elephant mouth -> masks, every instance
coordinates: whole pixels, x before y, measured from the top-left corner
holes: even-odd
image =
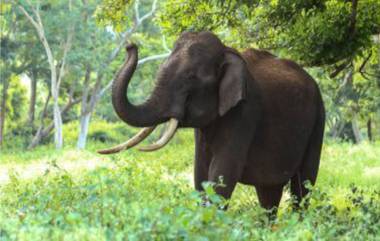
[[[168,117],[162,118],[169,121],[163,123],[167,123],[166,129],[162,135],[157,141],[149,145],[136,148],[140,151],[147,152],[155,151],[160,149],[167,145],[174,136],[178,128],[183,127],[190,127],[191,123],[187,119],[188,116],[183,111],[183,109],[177,107],[172,111],[170,115],[172,117]],[[113,147],[96,151],[100,154],[113,154],[121,152],[130,149],[134,147],[140,143],[150,135],[155,129],[158,126],[156,125],[149,127],[145,127],[136,134],[131,138],[125,142],[124,142]],[[188,103],[188,97],[185,97],[185,110]]]
[[[110,148],[105,149],[97,151],[100,154],[113,154],[127,150],[137,145],[149,136],[154,130],[156,126],[146,127],[141,130],[134,136],[125,142]],[[155,151],[162,148],[169,143],[174,136],[178,127],[179,121],[175,118],[171,118],[168,122],[167,128],[163,134],[158,141],[152,144],[138,148],[138,150],[146,152]]]

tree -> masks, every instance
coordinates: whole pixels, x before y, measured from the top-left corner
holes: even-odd
[[[110,71],[111,64],[119,57],[120,52],[126,44],[129,41],[137,35],[141,35],[139,39],[147,38],[146,34],[144,34],[144,24],[149,26],[148,22],[154,15],[156,10],[157,0],[154,0],[143,5],[138,1],[133,2],[135,7],[124,10],[129,14],[124,14],[121,16],[129,16],[125,20],[126,22],[130,22],[129,26],[119,34],[113,32],[117,36],[116,45],[109,54],[107,53],[100,58],[101,62],[94,65],[93,61],[85,63],[85,67],[86,71],[83,86],[82,99],[81,104],[80,123],[77,147],[81,149],[85,147],[91,115],[94,111],[96,106],[100,99],[112,85],[113,77],[106,85],[104,82],[105,77]],[[93,41],[84,48],[94,49],[92,45],[95,45],[105,44],[103,39],[103,43],[100,37],[105,35],[105,31],[100,29],[96,29],[89,20],[85,15],[85,22],[92,31],[93,36],[93,40],[99,40],[99,42]],[[170,52],[166,45],[165,38],[163,38],[163,47],[165,52],[160,54],[153,54],[140,60],[139,64],[164,58],[168,56]],[[96,77],[93,85],[91,85],[91,76],[93,72]],[[142,11],[148,7],[148,9],[143,15]],[[97,19],[101,18],[99,15]]]
[[[55,132],[54,137],[56,148],[61,148],[63,144],[62,125],[62,118],[59,103],[59,95],[60,85],[64,74],[67,54],[71,47],[72,40],[74,32],[74,27],[73,23],[69,22],[68,30],[66,35],[66,39],[62,46],[63,54],[60,63],[60,67],[57,66],[55,62],[55,57],[52,50],[51,46],[47,38],[45,28],[43,24],[42,19],[40,13],[40,7],[38,2],[35,6],[28,0],[26,0],[27,5],[31,10],[30,14],[21,3],[18,7],[25,16],[28,19],[35,29],[45,50],[49,65],[51,77],[50,76],[51,87],[51,91],[53,99],[53,107],[54,124]],[[72,8],[72,4],[71,0],[67,3],[66,9],[70,12]]]
[[[22,73],[31,63],[19,58],[15,54],[16,50],[20,49],[21,44],[19,39],[15,30],[17,23],[14,14],[11,10],[12,10],[12,3],[5,3],[0,5],[1,15],[1,33],[2,31],[1,40],[1,44],[0,53],[1,57],[0,62],[0,72],[1,90],[0,113],[0,145],[3,145],[6,124],[6,120],[9,119],[7,113],[11,111],[10,107],[7,103],[13,98],[9,98],[10,94],[9,93],[10,87],[17,78],[16,76]]]

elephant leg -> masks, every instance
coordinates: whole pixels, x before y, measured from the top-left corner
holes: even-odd
[[[239,166],[239,161],[235,161],[234,159],[222,158],[217,159],[217,157],[212,160],[209,171],[208,177],[209,181],[210,181],[216,184],[215,188],[215,192],[219,195],[223,196],[226,200],[230,198],[235,187],[241,175],[242,171],[242,165]],[[222,184],[220,183],[222,180]]]
[[[208,177],[209,167],[211,162],[212,156],[211,152],[209,149],[205,139],[205,135],[199,129],[195,129],[194,133],[195,135],[195,154],[194,175],[194,179],[195,189],[198,191],[203,191],[202,183],[208,181]]]
[[[257,116],[252,116],[252,113],[258,113],[255,106],[240,105],[229,111],[216,125],[211,139],[210,148],[213,154],[208,175],[208,180],[219,184],[222,177],[223,185],[216,185],[215,189],[216,193],[222,196],[226,199],[230,198],[237,183],[240,179],[247,161],[248,154],[255,131],[257,123]]]
[[[310,191],[306,186],[307,181],[309,181],[311,185],[314,185],[316,180],[317,173],[316,172],[312,175],[310,175],[310,172],[301,170],[296,173],[291,179],[290,187],[292,198],[293,196],[293,208],[297,210],[298,209],[300,208],[300,205],[302,201],[309,192]],[[307,208],[308,206],[308,200],[305,200],[304,207]]]
[[[291,178],[291,183],[290,187],[292,196],[294,200],[293,201],[293,206],[295,209],[299,209],[301,201],[302,201],[304,197],[308,194],[309,190],[305,187],[305,183],[304,182],[306,181],[303,175],[299,172],[297,172],[296,175]]]
[[[269,211],[269,216],[270,218],[274,218],[276,216],[278,207],[282,196],[283,190],[283,186],[285,185],[278,185],[276,186],[255,186],[259,201],[259,202],[261,206]]]
[[[320,158],[323,140],[324,128],[324,118],[325,120],[324,112],[324,108],[321,104],[318,117],[313,130],[309,139],[309,142],[304,155],[302,164],[299,170],[291,180],[291,193],[295,198],[294,207],[298,209],[303,198],[307,195],[309,191],[305,184],[306,181],[309,181],[311,185],[315,184],[317,178],[320,161]],[[305,202],[305,207],[307,208],[309,202]]]

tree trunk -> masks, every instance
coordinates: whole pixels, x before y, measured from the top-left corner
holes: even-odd
[[[58,103],[58,98],[56,98],[54,102],[54,110],[53,108],[54,114],[54,130],[55,128],[54,136],[54,140],[56,149],[61,149],[63,145],[63,135],[62,124],[63,126],[61,114]]]
[[[37,79],[37,75],[36,71],[33,70],[31,74],[31,88],[29,105],[28,120],[29,125],[32,127],[34,126],[35,113],[36,95]]]
[[[372,121],[370,117],[367,122],[367,131],[368,139],[371,143],[373,141],[372,130]]]
[[[345,122],[341,120],[338,120],[333,126],[331,129],[331,136],[334,140],[335,139],[341,136],[341,134],[344,128]]]
[[[88,65],[86,67],[86,71],[84,80],[83,85],[83,91],[81,101],[81,110],[80,121],[78,138],[77,143],[77,148],[80,149],[84,149],[86,144],[86,141],[91,114],[89,110],[88,98],[89,94],[90,87],[89,84],[91,76],[91,67],[92,66]],[[94,91],[96,91],[95,88]],[[95,87],[96,88],[97,84]]]
[[[43,122],[41,119],[41,125],[32,140],[28,147],[28,149],[32,149],[35,147],[40,144],[41,140],[48,136],[53,129],[55,128],[55,124],[54,121],[51,123],[46,127],[45,128],[42,122]],[[79,99],[77,100],[73,100],[68,102],[64,108],[63,108],[61,113],[60,111],[60,116],[65,114],[66,113],[74,106],[78,103],[79,103]]]
[[[28,19],[32,24],[35,28],[37,32],[41,42],[45,50],[50,69],[51,79],[51,91],[53,99],[53,108],[54,122],[53,120],[55,130],[54,139],[57,150],[58,149],[62,148],[63,144],[62,125],[62,120],[61,113],[58,102],[59,94],[60,83],[63,75],[67,53],[71,47],[72,38],[74,33],[74,26],[69,27],[69,32],[65,43],[59,76],[58,75],[52,50],[46,37],[45,32],[44,26],[40,16],[39,9],[32,6],[30,6],[35,16],[33,17],[27,12],[23,6],[19,5],[18,7]],[[71,11],[71,1],[69,1],[69,8]]]
[[[359,126],[358,125],[357,116],[355,115],[352,120],[351,122],[352,126],[352,130],[354,134],[355,139],[355,143],[359,144],[362,140],[362,136],[360,132]]]
[[[86,145],[86,142],[88,133],[89,125],[91,117],[91,113],[87,113],[83,115],[81,115],[80,122],[80,129],[77,144],[77,148],[82,149],[84,149]]]
[[[43,138],[47,137],[54,128],[54,124],[52,123],[46,127],[40,126],[38,130],[28,147],[28,149],[32,149],[39,145]]]
[[[3,84],[2,97],[0,107],[0,146],[3,144],[4,136],[5,121],[6,115],[6,104],[8,92],[9,82],[6,77],[3,80]]]

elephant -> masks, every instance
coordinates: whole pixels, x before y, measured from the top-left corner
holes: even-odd
[[[296,207],[309,191],[305,182],[315,184],[318,172],[325,125],[325,109],[319,88],[315,80],[301,67],[291,60],[280,58],[264,50],[251,48],[241,52],[227,46],[212,32],[201,32],[183,32],[175,43],[173,51],[160,67],[157,75],[155,88],[145,102],[140,105],[133,105],[126,95],[129,83],[137,66],[138,58],[138,50],[135,44],[126,46],[127,58],[116,76],[112,88],[112,104],[119,118],[130,125],[144,128],[128,141],[119,145],[99,152],[103,154],[115,153],[135,146],[147,137],[159,123],[169,122],[165,132],[156,143],[138,149],[142,151],[154,151],[166,145],[173,136],[178,128],[194,128],[195,136],[195,149],[194,182],[196,191],[204,192],[202,183],[207,181],[217,183],[222,178],[224,185],[215,185],[215,192],[229,200],[237,183],[254,186],[261,206],[269,210],[277,209],[281,199],[284,186],[289,183]]]

